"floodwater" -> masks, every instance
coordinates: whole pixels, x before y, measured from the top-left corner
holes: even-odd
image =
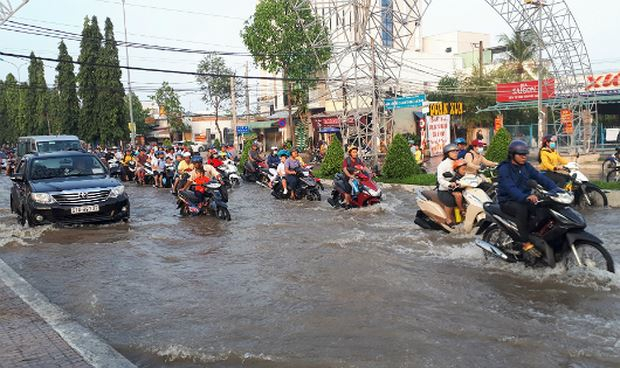
[[[133,210],[130,224],[68,228],[21,228],[8,209],[8,179],[0,175],[0,257],[50,299],[141,367],[461,367],[465,366],[588,367],[620,367],[620,276],[576,271],[531,269],[485,259],[470,239],[421,230],[412,222],[416,210],[412,193],[391,189],[384,203],[373,208],[347,211],[334,210],[325,202],[283,202],[272,199],[267,190],[246,183],[231,194],[231,223],[210,217],[182,218],[177,215],[173,198],[167,191],[127,186]],[[620,211],[608,209],[588,214],[589,229],[604,240],[617,262],[620,258]]]

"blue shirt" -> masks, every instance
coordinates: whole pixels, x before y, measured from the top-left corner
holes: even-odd
[[[458,154],[457,159],[464,159],[467,152],[468,152],[467,149],[463,149],[463,150],[458,151]]]
[[[539,172],[530,164],[526,162],[525,165],[516,165],[509,161],[504,161],[499,165],[498,174],[498,202],[503,203],[509,201],[525,202],[527,197],[531,194],[531,189],[527,184],[529,180],[534,180],[548,190],[557,190],[558,188],[554,182]]]

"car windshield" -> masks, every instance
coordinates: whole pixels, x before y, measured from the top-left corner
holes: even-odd
[[[74,176],[79,176],[102,175],[107,172],[99,160],[92,156],[85,155],[83,156],[37,158],[33,160],[29,170],[29,176],[31,180],[37,180],[53,178],[58,178]]]
[[[41,142],[37,143],[37,151],[40,153],[46,153],[62,151],[75,150],[79,150],[81,147],[79,141],[65,140],[59,140],[57,141],[49,141]]]

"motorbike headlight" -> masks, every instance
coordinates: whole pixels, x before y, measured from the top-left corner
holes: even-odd
[[[116,198],[122,195],[125,191],[125,187],[122,185],[121,185],[111,189],[110,194],[110,198]]]
[[[31,193],[31,199],[35,202],[43,204],[50,204],[55,202],[55,201],[51,195],[47,193]]]

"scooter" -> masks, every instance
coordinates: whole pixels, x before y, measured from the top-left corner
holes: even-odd
[[[162,177],[162,185],[166,188],[171,188],[173,184],[175,175],[175,169],[174,164],[170,163],[167,163]]]
[[[192,190],[183,191],[178,193],[177,207],[180,211],[181,216],[197,216],[210,214],[222,220],[230,221],[231,219],[227,204],[223,199],[222,194],[220,191],[221,187],[220,183],[216,181],[211,181],[206,185],[205,200],[201,203]]]
[[[310,201],[321,201],[321,195],[319,190],[325,190],[319,178],[314,177],[311,170],[312,166],[308,166],[304,168],[299,168],[296,170],[298,179],[298,186],[295,191],[295,195],[297,199],[305,198]],[[270,176],[272,184],[272,195],[278,199],[286,199],[291,197],[291,193],[290,191],[286,194],[283,193],[282,181],[275,169],[270,169]]]
[[[258,168],[256,170],[248,160],[244,167],[244,171],[242,176],[245,181],[251,182],[255,182],[261,186],[268,187],[269,181],[269,169],[265,161],[261,160],[262,161],[257,161]]]
[[[231,187],[239,186],[241,181],[241,176],[239,176],[237,167],[235,163],[231,159],[226,159],[222,165],[217,168],[220,172],[223,178],[225,178],[229,182]]]
[[[121,177],[121,169],[120,162],[115,158],[111,158],[108,162],[108,166],[111,178],[112,177],[117,178],[117,179]]]
[[[575,267],[593,268],[615,273],[614,261],[600,239],[585,230],[587,225],[584,217],[570,206],[574,199],[573,194],[562,190],[555,192],[548,191],[531,179],[528,184],[539,199],[536,205],[539,210],[532,215],[529,222],[533,231],[530,235],[530,239],[540,256],[534,256],[532,251],[526,252],[522,251],[522,244],[514,239],[519,239],[518,230],[515,218],[503,212],[499,204],[487,203],[483,206],[490,225],[481,230],[483,240],[476,240],[476,245],[483,249],[486,255],[496,257],[506,262],[522,262],[531,266],[542,266],[553,267],[560,262],[564,262],[568,268]]]
[[[617,177],[620,177],[620,147],[615,147],[615,153],[604,160],[602,164],[602,175],[606,178],[608,182],[613,181],[618,181]]]
[[[563,189],[573,193],[574,197],[574,204],[580,208],[591,207],[608,207],[608,200],[607,196],[603,190],[594,184],[590,182],[586,175],[581,172],[579,165],[575,162],[570,162],[564,166],[570,179],[566,184]]]
[[[333,183],[334,188],[328,201],[331,206],[335,208],[359,208],[374,205],[381,202],[382,192],[378,185],[373,179],[373,174],[368,171],[360,171],[357,175],[359,183],[359,192],[357,196],[352,199],[352,204],[350,207],[346,202],[344,194],[346,193],[350,193],[348,181],[347,177],[342,172],[335,175]]]
[[[424,229],[441,230],[450,233],[458,233],[471,234],[476,231],[485,219],[484,204],[492,201],[488,194],[477,186],[486,181],[481,175],[474,175],[468,174],[456,182],[458,186],[463,189],[463,200],[466,211],[465,217],[461,219],[460,213],[457,208],[454,209],[457,222],[457,226],[453,227],[446,225],[447,216],[441,203],[438,197],[437,190],[417,191],[416,200],[419,209],[413,222]]]

